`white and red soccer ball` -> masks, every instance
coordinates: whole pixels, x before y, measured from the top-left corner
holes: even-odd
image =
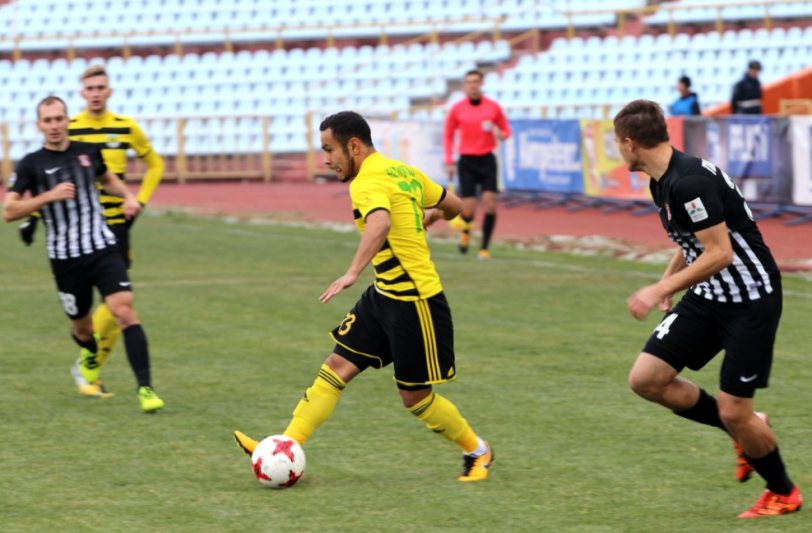
[[[305,455],[301,446],[292,438],[281,435],[276,435],[265,438],[258,444],[252,455],[252,464],[254,475],[263,485],[277,489],[289,487],[295,484],[302,477],[306,462]]]

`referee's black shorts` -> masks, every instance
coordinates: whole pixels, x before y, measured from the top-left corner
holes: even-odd
[[[455,362],[453,324],[449,305],[443,292],[429,298],[415,301],[403,301],[384,296],[372,285],[363,294],[357,303],[331,335],[336,342],[335,353],[354,363],[359,369],[364,370],[370,366],[379,369],[394,363],[394,378],[399,389],[416,390],[455,379]]]
[[[757,388],[767,388],[773,357],[773,350],[782,310],[782,296],[780,280],[772,281],[774,293],[757,300],[740,303],[715,303],[689,292],[682,299],[657,327],[642,350],[663,360],[680,372],[686,367],[695,371],[701,369],[724,348],[725,354],[720,377],[720,390],[731,395],[744,398],[752,398]]]
[[[477,196],[477,186],[483,191],[498,192],[497,175],[497,164],[494,153],[482,155],[460,155],[458,162],[458,173],[460,185],[460,195],[462,198],[473,197]]]

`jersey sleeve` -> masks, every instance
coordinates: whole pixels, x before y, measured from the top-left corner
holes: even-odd
[[[383,182],[377,182],[373,179],[360,182],[353,182],[350,188],[350,192],[352,200],[353,208],[358,211],[364,220],[373,212],[379,210],[385,210],[391,213],[391,207],[389,194]]]
[[[23,196],[25,192],[32,189],[35,179],[33,172],[28,163],[28,159],[24,158],[19,164],[14,172],[10,177],[8,185],[8,192],[14,192]]]
[[[673,186],[671,197],[672,205],[671,210],[678,213],[680,218],[692,232],[700,231],[714,226],[725,221],[724,206],[717,185],[709,177],[697,174],[693,175],[682,176]]]
[[[446,195],[446,189],[434,182],[429,178],[423,174],[422,178],[423,184],[423,195],[424,209],[428,209],[436,207],[440,203],[442,202]]]

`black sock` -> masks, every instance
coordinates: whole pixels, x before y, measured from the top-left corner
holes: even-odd
[[[695,406],[681,412],[673,411],[676,415],[696,422],[718,428],[729,433],[720,418],[716,399],[700,388],[699,399]]]
[[[73,340],[82,348],[87,350],[94,354],[98,353],[98,348],[95,336],[91,335],[89,340],[85,341],[80,340],[75,334],[76,333],[71,332]]]
[[[768,490],[783,495],[789,495],[794,487],[794,484],[787,475],[785,466],[781,458],[777,445],[774,450],[761,458],[755,459],[745,456],[747,460],[755,470],[767,483]]]
[[[495,224],[496,214],[486,214],[484,218],[483,227],[483,232],[482,249],[487,251]]]
[[[123,330],[124,342],[127,355],[129,362],[138,382],[138,386],[151,386],[149,356],[147,339],[144,331],[140,323],[129,327]]]

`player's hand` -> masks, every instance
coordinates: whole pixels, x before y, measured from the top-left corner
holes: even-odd
[[[137,219],[137,215],[126,220],[125,224],[127,228],[130,228],[136,220]],[[141,212],[143,212],[143,209],[146,207],[145,204],[139,202],[139,204],[141,208]]]
[[[442,217],[442,210],[436,209],[431,209],[427,210],[424,217],[423,224],[424,228],[427,228]]]
[[[347,273],[332,284],[325,293],[320,296],[319,299],[322,303],[326,303],[344,289],[351,287],[357,280],[357,275],[349,273]]]
[[[452,163],[446,165],[446,171],[449,178],[449,180],[453,180],[453,178],[456,172],[456,165]]]
[[[663,312],[667,313],[672,310],[673,304],[673,295],[665,295],[659,305],[659,309]]]
[[[50,191],[50,202],[61,201],[63,200],[75,198],[75,185],[67,182],[63,182],[58,184],[55,188]]]
[[[644,320],[655,306],[662,305],[666,297],[659,285],[655,284],[640,289],[627,300],[628,307],[632,315],[636,319],[640,321]]]
[[[507,137],[501,130],[497,129],[494,134],[497,140],[502,141],[506,140]]]
[[[140,214],[143,208],[142,204],[134,198],[129,198],[125,200],[123,205],[125,217],[128,221],[132,221],[139,214]]]
[[[34,236],[37,226],[40,217],[34,215],[30,215],[26,221],[18,228],[21,240],[28,246],[32,244],[34,240]]]

